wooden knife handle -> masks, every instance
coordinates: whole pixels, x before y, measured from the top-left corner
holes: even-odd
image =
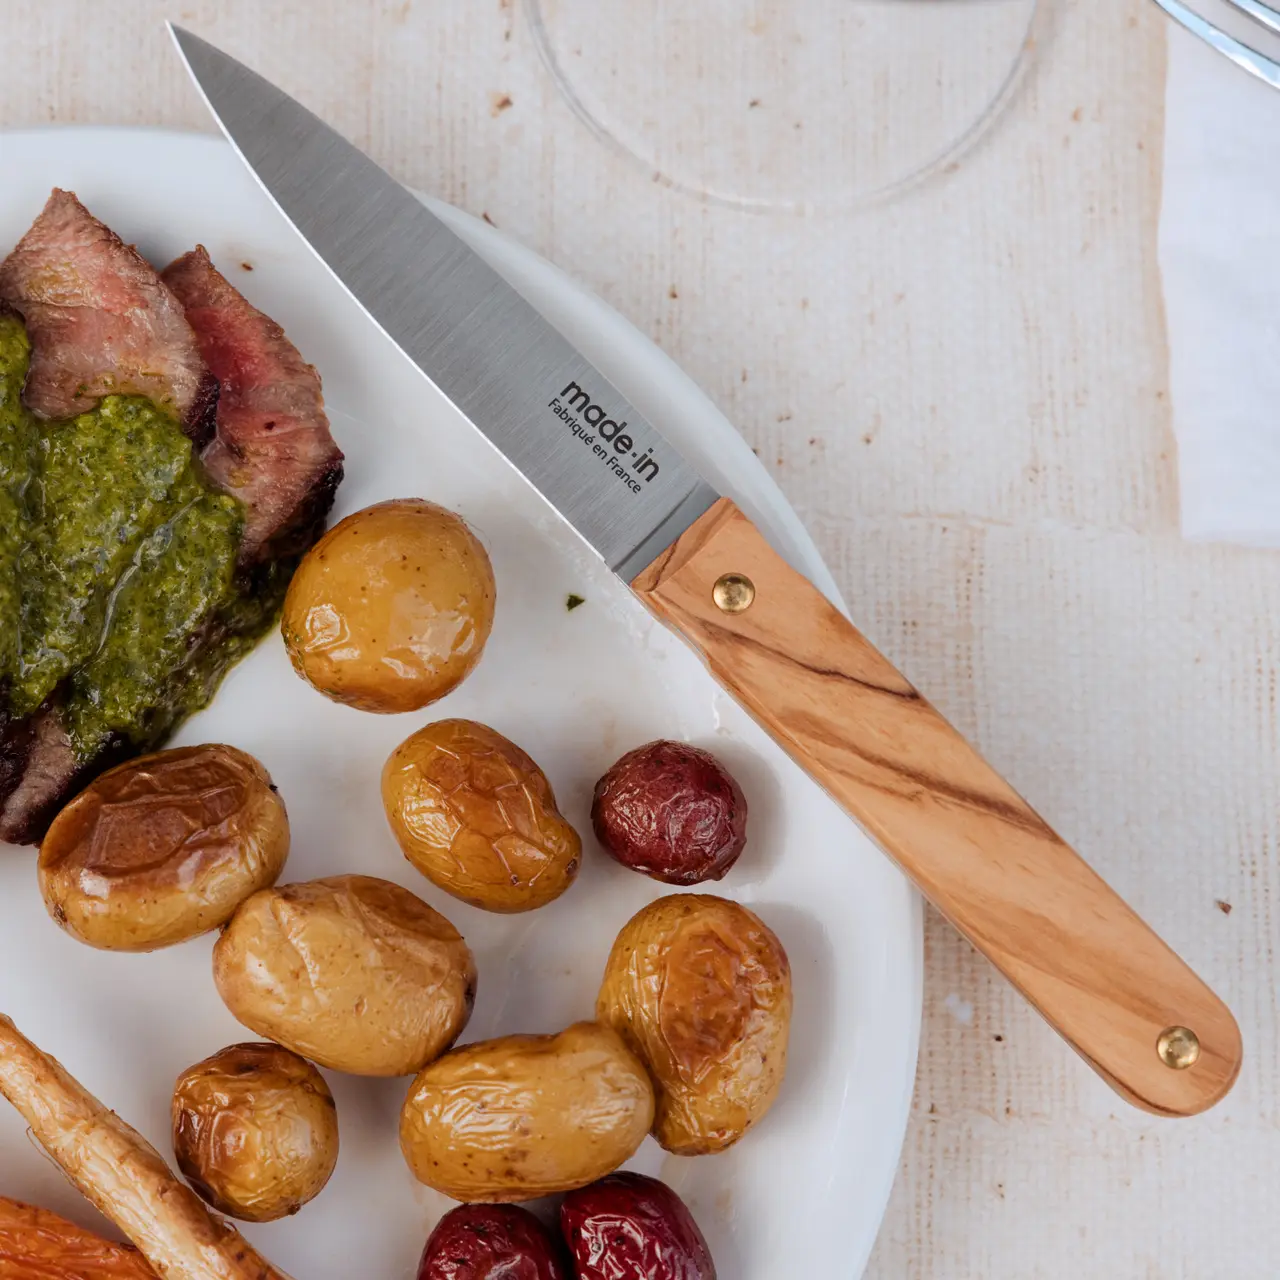
[[[1238,1027],[1226,1006],[811,583],[788,566],[735,505],[722,499],[631,584],[648,608],[699,650],[713,674],[904,870],[936,907],[991,961],[1108,1083],[1131,1102],[1158,1115],[1198,1114],[1227,1095],[1239,1072],[1242,1048]]]

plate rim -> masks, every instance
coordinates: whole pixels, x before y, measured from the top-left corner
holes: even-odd
[[[781,553],[803,572],[848,615],[848,607],[818,548],[789,500],[729,419],[678,363],[630,320],[581,281],[505,231],[444,200],[413,192],[473,247],[514,265],[522,274],[541,279],[549,290],[562,293],[590,315],[603,340],[660,371],[661,380],[677,403],[676,413],[698,419],[700,430],[713,433],[716,451],[740,477],[725,486],[766,528]],[[923,1012],[923,899],[906,880],[902,976],[910,1001],[909,1033],[901,1046],[902,1086],[891,1122],[883,1127],[894,1132],[894,1157],[866,1189],[876,1197],[876,1230],[852,1258],[851,1280],[862,1275],[879,1234],[901,1164],[916,1079]],[[99,145],[111,138],[126,146],[166,140],[170,145],[215,148],[224,155],[230,146],[219,134],[151,125],[63,124],[55,123],[0,130],[0,142],[57,135],[61,137],[92,136]]]

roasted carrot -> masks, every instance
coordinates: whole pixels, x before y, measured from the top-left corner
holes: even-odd
[[[110,1241],[69,1221],[50,1211],[0,1197],[0,1280],[156,1280],[156,1274],[134,1246]]]

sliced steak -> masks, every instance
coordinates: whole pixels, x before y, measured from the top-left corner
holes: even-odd
[[[25,722],[13,728],[20,733],[20,773],[10,779],[11,789],[0,810],[0,840],[21,844],[38,840],[55,814],[61,797],[70,794],[80,767],[57,707],[49,706],[39,710]]]
[[[216,271],[202,247],[176,261],[161,278],[67,193],[55,192],[46,209],[0,270],[0,309],[7,300],[23,318],[31,343],[31,364],[23,398],[34,412],[61,419],[93,406],[105,393],[130,392],[165,401],[183,415],[188,437],[203,440],[197,422],[217,423],[199,458],[207,478],[245,504],[244,536],[219,557],[188,555],[200,535],[181,541],[182,526],[208,503],[227,507],[234,532],[239,514],[224,495],[205,487],[191,462],[152,512],[141,498],[123,502],[111,496],[120,484],[89,488],[111,511],[127,510],[140,527],[129,540],[127,570],[104,552],[102,586],[111,595],[110,626],[91,653],[76,652],[45,703],[24,719],[10,713],[0,671],[0,841],[37,842],[63,804],[104,769],[162,743],[177,722],[211,697],[227,668],[249,650],[275,615],[297,560],[319,536],[342,474],[342,454],[330,435],[318,377],[272,320],[255,309]],[[128,682],[105,696],[97,665],[110,662],[132,673]],[[40,537],[41,546],[70,572],[83,552]],[[42,502],[62,507],[80,497],[43,482]],[[104,470],[83,444],[85,486]],[[26,502],[27,550],[39,505]],[[35,596],[29,583],[22,587],[23,617]],[[75,424],[62,421],[46,430],[75,433]],[[186,482],[198,484],[203,498],[186,493]],[[90,538],[114,547],[119,536]],[[74,433],[61,442],[77,451]],[[40,457],[54,451],[51,434]]]
[[[163,280],[182,303],[204,360],[220,384],[215,437],[201,457],[210,478],[247,505],[246,524],[241,550],[242,565],[300,554],[318,538],[343,474],[343,455],[330,434],[317,371],[303,359],[278,324],[252,306],[216,269],[202,245],[174,262],[163,273]]]
[[[14,719],[5,711],[0,711],[0,840],[8,840],[3,816],[5,804],[20,782],[27,767],[33,740],[32,719]]]
[[[65,714],[61,707],[52,703],[27,720],[28,739],[21,777],[0,807],[0,841],[15,844],[36,844],[42,839],[50,824],[69,800],[104,771],[142,752],[146,748],[116,736],[104,740],[90,759],[77,759],[65,726]]]
[[[55,189],[41,214],[0,268],[0,297],[22,315],[32,342],[33,356],[24,396],[29,408],[44,418],[65,418],[89,410],[106,394],[138,394],[173,410],[198,446],[210,438],[218,389],[180,305],[149,263],[88,212],[73,194]]]

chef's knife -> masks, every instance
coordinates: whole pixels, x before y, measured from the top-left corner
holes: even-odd
[[[556,329],[409,192],[300,104],[202,39],[170,27],[187,67],[230,142],[287,219],[375,323],[542,494],[657,616],[697,649],[716,678],[898,864],[962,934],[987,956],[1098,1073],[1131,1102],[1157,1114],[1189,1116],[1225,1096],[1239,1072],[1242,1045],[1232,1014],[1204,984],[813,585],[785,563],[733,502],[718,495],[678,453]]]

